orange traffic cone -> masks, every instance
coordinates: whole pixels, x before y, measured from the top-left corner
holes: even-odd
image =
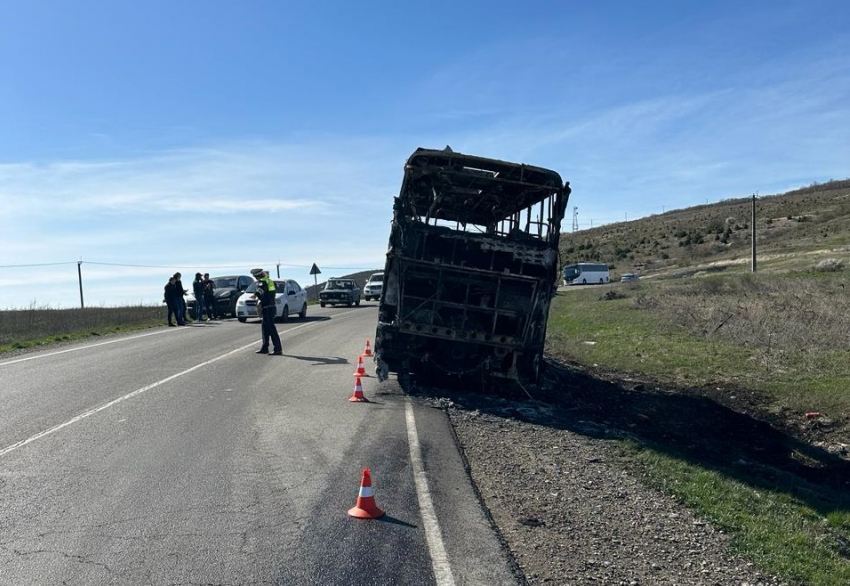
[[[360,376],[356,377],[354,392],[348,401],[352,402],[369,402],[367,398],[363,394],[362,386]]]
[[[362,354],[362,356],[368,357],[373,355],[370,347],[370,343],[368,339],[367,339],[365,343],[365,348]]]
[[[368,468],[363,470],[361,484],[357,500],[355,507],[349,509],[348,514],[351,516],[363,519],[375,519],[381,517],[385,512],[376,505],[371,484],[370,470]]]
[[[362,356],[358,358],[358,365],[356,370],[353,376],[362,377],[366,377],[370,376],[366,372],[363,363]]]

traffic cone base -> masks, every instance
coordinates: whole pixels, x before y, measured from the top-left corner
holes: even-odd
[[[374,497],[374,492],[371,485],[371,478],[369,469],[364,469],[362,477],[360,489],[355,507],[348,510],[349,516],[364,519],[375,519],[381,517],[385,512],[376,505]]]
[[[350,402],[369,402],[367,398],[363,394],[362,386],[361,381],[359,375],[356,379],[354,391],[352,395],[349,399]]]

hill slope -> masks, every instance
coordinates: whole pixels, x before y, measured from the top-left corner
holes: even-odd
[[[562,234],[560,248],[561,264],[585,261],[606,261],[613,271],[612,278],[636,268],[646,274],[675,271],[690,267],[691,271],[710,266],[720,270],[737,266],[742,270],[750,268],[752,241],[752,198],[723,200],[715,204],[676,210],[631,221],[605,225],[597,228]],[[778,195],[758,197],[756,203],[757,270],[784,270],[804,267],[833,254],[846,255],[850,250],[850,179],[817,184]]]

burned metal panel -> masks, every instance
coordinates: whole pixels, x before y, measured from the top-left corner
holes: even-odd
[[[384,297],[380,303],[376,348],[379,376],[384,377],[390,372],[421,374],[433,369],[452,376],[477,375],[517,379],[534,379],[542,353],[550,299],[557,280],[557,253],[558,235],[569,192],[557,173],[536,167],[442,151],[418,150],[408,159],[400,195],[396,198],[385,271]]]

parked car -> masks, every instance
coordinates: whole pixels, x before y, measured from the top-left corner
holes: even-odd
[[[307,314],[307,293],[296,281],[289,279],[278,280],[273,279],[276,289],[276,317],[275,321],[286,322],[291,314],[297,313],[300,318],[305,318]],[[255,296],[258,285],[256,281],[245,289],[236,302],[236,315],[238,320],[243,323],[250,318],[260,318],[259,300]]]
[[[222,276],[212,277],[215,287],[215,304],[214,315],[217,317],[232,316],[236,316],[236,302],[239,297],[255,280],[251,275],[232,275],[230,276]],[[186,297],[187,310],[189,315],[192,319],[196,319],[195,308],[196,301],[194,295],[190,292]]]
[[[384,272],[380,272],[372,275],[369,278],[363,289],[363,298],[367,301],[380,299],[382,293]]]
[[[626,273],[621,276],[620,281],[623,282],[630,282],[637,281],[638,279],[638,275],[634,273]]]
[[[360,290],[355,280],[344,278],[331,278],[327,282],[319,294],[320,304],[321,308],[327,305],[345,305],[349,307],[353,305],[359,306],[361,297]]]

